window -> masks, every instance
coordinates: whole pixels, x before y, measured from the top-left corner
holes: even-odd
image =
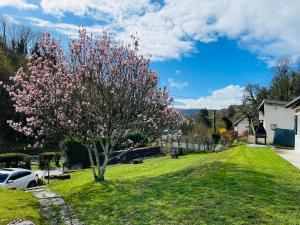
[[[271,129],[274,130],[277,128],[277,124],[271,124]]]
[[[296,135],[298,134],[297,130],[298,132],[298,117],[296,114],[294,119],[295,119],[294,127],[294,131]]]
[[[13,181],[29,175],[32,173],[28,171],[24,171],[26,172],[18,172],[12,175],[11,176],[9,179],[9,180],[13,180]]]
[[[9,174],[6,174],[0,173],[0,183],[2,183],[7,179],[8,175]]]

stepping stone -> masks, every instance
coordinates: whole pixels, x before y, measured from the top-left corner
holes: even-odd
[[[39,201],[41,207],[41,211],[44,218],[47,219],[48,223],[52,225],[84,225],[84,223],[80,222],[75,216],[74,211],[70,205],[67,205],[63,198],[62,198],[52,191],[44,188],[40,188],[36,187],[38,188],[27,189],[27,192],[29,192],[33,194]]]

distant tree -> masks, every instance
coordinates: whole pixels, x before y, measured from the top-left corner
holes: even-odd
[[[227,116],[231,121],[233,119],[236,114],[236,109],[234,105],[232,105],[228,107],[227,112]]]
[[[24,136],[17,132],[13,129],[7,124],[7,120],[17,119],[21,119],[22,115],[15,112],[11,99],[8,93],[4,89],[0,88],[0,142],[14,142],[18,140],[24,139]],[[0,45],[0,81],[6,84],[10,84],[11,82],[8,78],[13,75],[17,69],[18,66],[26,66],[23,64],[25,56],[21,54],[17,54],[9,49],[3,41],[2,41]]]
[[[202,123],[208,127],[211,127],[212,125],[211,120],[209,116],[209,111],[205,108],[203,109],[201,109],[198,114],[197,114],[195,118],[196,122],[201,123]]]
[[[277,62],[273,70],[274,70],[274,74],[272,78],[270,89],[270,95],[272,99],[279,100],[288,101],[293,99],[294,95],[294,90],[293,79],[294,81],[292,67],[292,62],[290,57],[286,57],[278,61]]]
[[[194,142],[195,143],[206,144],[210,142],[211,140],[211,134],[210,130],[207,126],[207,125],[201,122],[199,124],[199,122],[194,124],[192,129],[190,130],[188,135]]]
[[[232,130],[233,126],[233,124],[231,120],[227,117],[226,116],[222,118],[222,120],[225,124],[225,128],[228,130]]]
[[[10,37],[12,45],[12,47],[17,53],[26,55],[28,53],[28,49],[29,45],[34,43],[35,41],[36,33],[29,27],[22,25],[14,25],[16,26],[12,26],[10,30]]]
[[[267,88],[263,87],[262,87],[258,84],[247,84],[245,88],[242,104],[240,107],[241,112],[242,111],[243,115],[247,116],[249,122],[250,132],[250,133],[255,134],[255,128],[258,124],[258,109],[259,105],[263,100],[268,98],[269,96],[269,92]]]

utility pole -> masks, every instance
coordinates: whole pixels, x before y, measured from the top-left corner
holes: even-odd
[[[213,110],[213,123],[214,133],[216,133],[216,110]]]

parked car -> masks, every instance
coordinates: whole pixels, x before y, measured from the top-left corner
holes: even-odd
[[[13,188],[22,189],[31,188],[36,186],[38,181],[38,177],[37,174],[31,171],[26,169],[16,168],[3,168],[5,169],[0,169],[0,187],[7,188]]]

